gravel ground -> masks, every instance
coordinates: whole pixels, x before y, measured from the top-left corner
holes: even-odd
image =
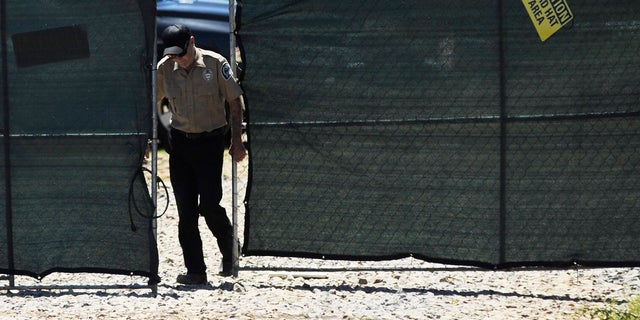
[[[428,263],[411,258],[380,262],[334,261],[273,257],[242,257],[238,278],[221,278],[216,276],[220,256],[203,222],[201,228],[204,242],[208,244],[205,253],[210,270],[209,286],[179,286],[174,280],[183,270],[181,253],[177,240],[177,215],[174,202],[170,200],[170,209],[158,222],[161,282],[158,286],[156,295],[146,286],[146,278],[98,274],[53,274],[39,281],[28,277],[16,277],[15,281],[20,290],[0,289],[0,319],[493,319],[584,319],[580,312],[583,308],[608,306],[611,300],[624,303],[638,294],[640,285],[640,268],[630,268],[505,271],[490,271],[472,268]],[[159,153],[159,175],[168,183],[167,154]],[[230,168],[225,168],[227,190],[224,203],[230,203]],[[246,172],[246,162],[239,165],[239,172]],[[245,181],[241,179],[239,185],[242,191]],[[96,288],[79,288],[92,284]],[[4,285],[7,279],[0,279],[0,285]]]

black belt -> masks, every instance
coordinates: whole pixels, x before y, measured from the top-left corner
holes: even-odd
[[[196,133],[190,133],[186,132],[173,128],[171,128],[172,133],[176,133],[181,135],[189,139],[198,139],[207,137],[220,136],[226,134],[227,128],[228,128],[225,124],[225,126],[212,130],[212,131]]]

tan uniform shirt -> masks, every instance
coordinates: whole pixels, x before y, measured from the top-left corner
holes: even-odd
[[[224,57],[214,52],[196,48],[196,60],[193,67],[189,70],[182,68],[168,57],[164,57],[158,64],[157,77],[157,103],[159,104],[164,97],[168,98],[172,114],[171,127],[185,132],[194,133],[208,132],[226,125],[227,121],[225,110],[225,101],[232,101],[241,96],[243,92],[234,77],[230,65]]]

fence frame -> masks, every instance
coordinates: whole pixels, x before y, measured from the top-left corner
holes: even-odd
[[[157,186],[158,182],[157,175],[157,158],[158,144],[157,123],[156,92],[156,70],[157,53],[155,49],[157,40],[157,28],[155,22],[155,10],[154,13],[153,37],[154,45],[152,65],[148,66],[151,73],[152,94],[150,107],[152,111],[152,134],[149,143],[152,153],[151,164],[152,168],[151,187],[151,194],[153,205],[153,213],[152,226],[155,238],[157,239]],[[9,285],[0,286],[0,290],[8,293],[12,291],[37,290],[105,290],[112,289],[125,290],[150,289],[153,297],[157,296],[158,284],[150,278],[146,285],[141,284],[85,285],[73,285],[69,284],[59,285],[37,285],[29,286],[16,284],[15,274],[0,274],[0,281],[7,280]],[[1,75],[5,93],[6,92],[8,81],[7,49],[6,18],[6,1],[0,1],[0,45]],[[10,168],[11,162],[9,157],[11,136],[9,128],[10,111],[8,107],[3,110],[4,125],[5,129],[1,134],[4,140],[4,151],[6,155],[4,162],[4,168]],[[11,170],[6,170],[5,175],[5,186],[7,209],[7,222],[11,220]],[[9,269],[14,269],[13,263],[12,242],[11,232],[7,232],[7,236],[9,256]],[[9,95],[4,94],[2,99],[5,106],[9,106]],[[13,224],[7,223],[8,229]]]

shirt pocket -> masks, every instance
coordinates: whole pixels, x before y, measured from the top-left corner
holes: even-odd
[[[207,82],[201,81],[203,82],[197,82],[194,87],[194,92],[196,96],[201,97],[206,97],[214,95],[216,92],[216,88],[211,82]]]
[[[166,93],[168,96],[168,98],[174,99],[177,97],[181,96],[182,89],[181,88],[179,85],[175,84],[171,83],[173,84],[167,84],[166,87]]]
[[[176,101],[181,95],[182,90],[180,86],[173,84],[168,84],[166,87],[166,94],[171,106],[170,107],[173,113],[178,114],[180,114],[180,110],[178,109]]]

